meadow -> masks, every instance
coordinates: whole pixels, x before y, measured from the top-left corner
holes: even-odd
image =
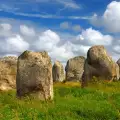
[[[120,82],[102,82],[89,84],[89,87],[82,89],[80,87],[80,83],[74,82],[70,82],[66,83],[55,83],[54,86],[54,100],[52,101],[40,101],[33,98],[29,96],[30,97],[25,97],[24,99],[20,99],[16,98],[16,94],[14,90],[13,91],[5,92],[0,92],[0,120],[120,120]]]

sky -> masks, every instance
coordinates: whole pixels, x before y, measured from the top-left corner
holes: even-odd
[[[104,45],[107,51],[108,55],[112,56],[113,60],[117,61],[120,57],[120,0],[112,1],[114,0],[0,0],[0,57],[7,56],[18,56],[26,50],[37,51],[47,51],[51,58],[53,62],[56,60],[60,61],[65,65],[68,59],[72,58],[76,56],[84,56],[86,57],[88,49],[92,46],[97,45]]]

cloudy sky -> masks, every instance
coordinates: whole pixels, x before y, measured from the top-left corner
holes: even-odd
[[[0,56],[19,55],[25,50],[40,51],[47,50],[53,61],[58,60],[65,64],[68,59],[77,56],[86,56],[87,51],[91,46],[96,45],[104,45],[109,55],[112,56],[115,61],[120,57],[120,0],[112,1],[114,0],[0,0]]]

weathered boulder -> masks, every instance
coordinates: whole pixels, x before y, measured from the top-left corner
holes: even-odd
[[[9,57],[0,58],[0,89],[1,91],[5,91],[9,90],[17,88],[16,87],[16,80],[17,66],[17,57],[7,56]]]
[[[120,59],[118,59],[117,63],[119,67],[119,76],[120,74]],[[120,80],[120,75],[119,78]]]
[[[61,82],[65,79],[64,68],[62,64],[58,61],[55,61],[55,62],[52,69],[53,81],[56,82]]]
[[[82,56],[79,56],[72,58],[67,61],[67,64],[65,68],[66,74],[66,81],[80,81],[84,70],[84,66],[85,58]]]
[[[118,59],[117,63],[119,66],[120,68],[120,59]]]
[[[17,96],[20,97],[27,95],[31,95],[36,98],[39,98],[41,100],[45,100],[52,99],[53,97],[53,87],[52,70],[52,66],[50,57],[49,57],[47,52],[43,51],[44,52],[39,52],[25,51],[18,57],[17,70],[17,77],[16,81],[17,89]]]
[[[84,68],[84,72],[82,82],[83,85],[81,86],[83,86],[87,85],[88,81],[92,80],[93,77],[96,77],[100,79],[101,80],[108,80],[112,81],[113,80],[118,79],[118,68],[117,64],[113,61],[111,57],[109,56],[108,55],[105,48],[103,47],[105,46],[99,45],[95,46],[94,46],[89,49],[87,53],[87,58],[85,62]]]
[[[115,66],[116,64],[116,74],[117,74],[115,79],[118,80],[119,80],[120,76],[120,69],[118,64],[116,62]]]

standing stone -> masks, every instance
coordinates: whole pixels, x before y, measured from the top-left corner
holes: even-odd
[[[117,62],[117,63],[119,67],[119,76],[120,74],[120,58]],[[120,80],[120,75],[119,78]]]
[[[62,64],[58,61],[55,61],[55,62],[52,69],[53,81],[55,82],[59,81],[57,82],[62,82],[63,81],[65,77],[64,72],[64,68]]]
[[[69,59],[65,68],[66,74],[66,81],[80,81],[84,70],[84,66],[85,58],[82,56],[77,56],[79,57],[75,57],[71,59]]]
[[[119,66],[120,68],[120,58],[117,62],[117,63]]]
[[[116,72],[117,74],[115,79],[118,80],[119,80],[120,76],[120,69],[118,64],[116,62],[115,66],[116,64]]]
[[[0,90],[3,91],[7,91],[13,89],[17,88],[16,87],[16,80],[17,66],[17,57],[7,56],[9,57],[0,58]]]
[[[20,55],[18,59],[17,68],[17,77],[16,81],[17,87],[17,96],[20,97],[31,94],[32,95],[36,98],[40,98],[38,99],[43,100],[53,99],[53,88],[52,71],[52,66],[50,57],[49,57],[47,52],[36,52],[26,51]]]
[[[118,68],[117,64],[113,61],[111,57],[107,55],[107,53],[104,47],[105,46],[99,45],[95,46],[94,46],[89,49],[87,54],[87,58],[85,62],[84,68],[84,72],[82,82],[83,85],[81,86],[86,86],[88,82],[88,81],[92,80],[93,77],[96,77],[100,79],[101,80],[108,80],[112,81],[114,78],[117,79],[118,79]]]

